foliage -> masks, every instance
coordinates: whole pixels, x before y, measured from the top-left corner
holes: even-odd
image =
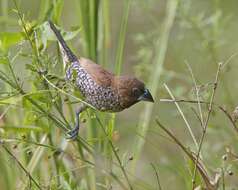
[[[236,123],[237,115],[236,65],[234,64],[237,53],[235,18],[236,14],[233,4],[237,2],[219,0],[205,1],[172,0],[164,1],[149,0],[148,2],[131,0],[116,1],[102,0],[74,0],[68,1],[58,0],[32,1],[34,2],[1,0],[0,29],[0,168],[2,176],[0,183],[1,189],[78,189],[82,190],[111,189],[150,189],[231,189],[237,187],[237,167],[238,150],[236,146],[238,128]],[[78,91],[64,81],[63,65],[56,40],[47,23],[50,18],[62,32],[65,40],[77,55],[87,57],[118,74],[123,73],[132,73],[133,68],[138,77],[146,82],[155,97],[156,104],[139,104],[119,114],[101,113],[93,109],[82,114],[80,134],[75,142],[66,140],[66,134],[75,123],[74,112],[78,103],[83,101]]]

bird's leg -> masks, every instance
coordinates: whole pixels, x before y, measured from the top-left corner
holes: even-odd
[[[69,137],[67,138],[74,140],[75,140],[78,134],[80,125],[79,123],[80,113],[81,113],[88,108],[87,107],[85,104],[81,104],[80,106],[76,111],[76,122],[75,126],[72,130],[68,132]]]

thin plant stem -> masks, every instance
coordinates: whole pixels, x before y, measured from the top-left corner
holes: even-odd
[[[191,66],[186,62],[186,64],[191,75],[194,85],[196,93],[196,97],[198,102],[198,108],[200,116],[201,125],[203,126],[203,122],[204,122],[203,118],[203,114],[202,112],[200,100],[199,91],[196,80],[193,73]]]
[[[162,125],[158,119],[156,119],[156,122],[159,127],[175,142],[184,152],[191,160],[197,166],[198,170],[204,181],[207,187],[207,189],[212,190],[214,190],[217,185],[218,181],[219,183],[219,177],[216,181],[212,182],[211,181],[210,177],[209,177],[206,169],[205,168],[204,163],[203,165],[200,159],[197,160],[197,158],[194,153],[190,151],[190,149],[185,147],[179,139],[177,139],[175,135],[171,132],[164,126]]]
[[[118,43],[116,58],[116,67],[115,71],[118,76],[120,74],[123,60],[123,55],[125,42],[127,26],[129,14],[131,2],[131,0],[124,0],[125,6],[125,11],[123,15],[121,24],[119,36]]]
[[[157,170],[154,164],[152,162],[151,165],[155,173],[157,182],[158,184],[158,189],[161,190],[162,190],[161,183],[160,185],[159,175]]]
[[[215,106],[225,114],[231,123],[233,127],[236,132],[237,134],[238,132],[238,128],[232,117],[228,111],[223,107],[220,105],[218,105],[213,102],[213,106]],[[177,100],[167,99],[160,99],[161,102],[165,102],[174,103],[172,102],[188,103],[197,104],[198,102],[197,100],[189,100],[181,99]],[[202,104],[210,105],[209,104],[209,102],[201,101],[200,102]]]
[[[129,178],[123,165],[117,152],[116,149],[113,144],[110,138],[109,138],[107,133],[103,125],[97,116],[96,117],[96,118],[102,129],[104,133],[104,134],[107,138],[114,154],[116,158],[116,159],[118,162],[124,176],[127,182],[130,189],[131,190],[133,190],[133,188],[130,182]]]
[[[1,145],[10,156],[16,161],[19,166],[25,173],[29,178],[36,186],[39,190],[43,190],[42,189],[38,183],[27,170],[17,158],[3,143],[2,145]]]
[[[183,119],[190,134],[192,138],[197,149],[199,148],[197,141],[193,133],[192,129],[185,116],[182,110],[177,102],[174,102],[180,114]],[[172,93],[168,86],[165,84],[164,85],[165,87],[172,99],[175,100],[175,98]]]
[[[196,181],[195,182],[197,171],[197,166],[200,155],[200,154],[202,147],[205,136],[207,129],[208,124],[213,107],[214,97],[215,99],[215,94],[217,89],[219,76],[222,64],[223,63],[219,63],[218,66],[214,83],[212,94],[211,96],[206,119],[204,123],[201,139],[199,144],[198,153],[197,151],[195,166],[192,179],[192,190],[193,188],[194,190]]]
[[[158,83],[160,79],[162,73],[163,67],[165,61],[165,57],[167,52],[167,48],[169,39],[170,32],[172,28],[174,21],[176,15],[177,7],[179,0],[169,0],[168,2],[167,0],[166,13],[166,17],[164,21],[163,25],[161,28],[162,30],[160,34],[161,34],[156,43],[156,47],[155,47],[158,52],[156,54],[154,61],[154,69],[153,73],[151,73],[149,89],[150,89],[152,94],[156,94],[156,93],[158,89]],[[140,126],[141,125],[138,129],[138,133],[144,136],[146,136],[151,118],[153,110],[153,104],[147,104],[143,110],[144,110],[141,114],[139,122]],[[135,158],[131,166],[131,168],[134,174],[136,172],[136,168],[137,162],[142,151],[145,141],[141,138],[137,138],[135,141],[134,149],[133,153]]]
[[[18,5],[16,1],[17,0],[13,0],[15,7],[17,11],[18,17],[20,18],[24,32],[28,41],[29,42],[34,53],[36,57],[38,65],[36,66],[41,67],[42,65],[39,59],[37,51],[37,47],[36,46],[33,42],[30,37],[27,29],[26,26],[25,22],[22,15],[19,11]]]
[[[89,107],[90,107],[95,110],[97,108],[95,108],[90,104],[75,96],[70,94],[59,88],[55,85],[49,81],[45,75],[42,75],[42,76],[48,84],[63,94],[64,94],[72,98],[73,98],[78,101],[88,106]]]

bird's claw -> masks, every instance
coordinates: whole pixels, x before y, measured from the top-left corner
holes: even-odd
[[[76,140],[76,139],[78,135],[79,129],[80,128],[76,127],[74,128],[67,133],[67,139],[72,140]]]

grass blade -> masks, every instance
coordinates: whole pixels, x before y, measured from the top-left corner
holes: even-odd
[[[167,49],[167,48],[169,37],[170,32],[175,18],[177,6],[178,4],[178,0],[169,0],[167,3],[167,10],[166,8],[167,15],[164,22],[161,33],[160,40],[157,41],[156,48],[158,51],[158,53],[154,60],[155,64],[154,67],[155,67],[154,71],[151,75],[150,82],[151,82],[150,87],[149,87],[153,95],[157,92],[158,88],[158,82],[160,79]],[[138,127],[138,133],[143,136],[145,137],[147,133],[153,109],[153,104],[147,104],[144,110],[141,115],[139,123],[141,127]],[[142,138],[137,138],[135,144],[135,148],[134,152],[135,158],[132,165],[132,171],[135,172],[135,168],[144,144],[144,139]]]

